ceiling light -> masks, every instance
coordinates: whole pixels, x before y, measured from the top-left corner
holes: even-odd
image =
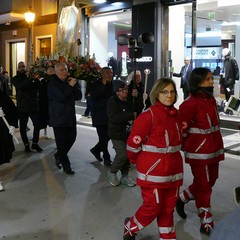
[[[93,2],[97,4],[104,3],[107,1],[105,0],[94,0]]]

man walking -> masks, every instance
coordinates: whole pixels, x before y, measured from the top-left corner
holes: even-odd
[[[77,83],[77,79],[68,76],[68,69],[66,63],[60,62],[55,64],[55,71],[56,75],[53,75],[49,83],[48,88],[49,108],[49,112],[50,120],[49,125],[53,127],[57,147],[57,151],[54,155],[56,165],[60,170],[63,166],[63,170],[66,174],[73,175],[75,172],[71,169],[71,165],[67,154],[76,140],[77,131],[76,130],[76,121],[75,104],[75,100],[80,100],[82,97],[81,88]]]

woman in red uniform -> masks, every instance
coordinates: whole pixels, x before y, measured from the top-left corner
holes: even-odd
[[[128,157],[131,163],[136,164],[137,174],[137,185],[141,187],[143,202],[142,206],[138,209],[134,216],[125,219],[123,240],[134,240],[137,232],[151,223],[155,218],[157,221],[160,239],[167,239],[176,240],[173,217],[173,213],[177,198],[179,189],[183,181],[183,167],[182,158],[180,152],[182,140],[182,131],[181,133],[182,124],[179,114],[174,105],[177,99],[177,93],[175,84],[173,80],[168,78],[162,78],[154,83],[150,96],[152,106],[138,117],[134,122],[133,128],[127,142],[127,151]]]
[[[183,206],[191,200],[195,200],[196,207],[197,207],[201,223],[200,232],[209,236],[214,225],[210,209],[211,205],[210,203],[212,191],[212,188],[218,178],[219,166],[219,161],[224,160],[224,153],[222,137],[220,131],[218,110],[215,98],[213,96],[213,77],[211,71],[207,68],[196,68],[191,72],[190,83],[190,90],[191,96],[181,104],[179,110],[184,127],[183,132],[183,149],[185,156],[185,162],[189,164],[194,178],[193,183],[182,192],[179,199],[178,199],[176,208],[178,213],[181,218],[186,219],[186,214]]]

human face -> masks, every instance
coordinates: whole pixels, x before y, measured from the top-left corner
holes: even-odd
[[[199,85],[201,87],[213,87],[213,76],[211,72],[209,72],[206,77],[207,78],[203,79]]]
[[[67,78],[68,74],[68,70],[66,65],[59,65],[56,69],[56,74],[58,77],[59,78],[63,81]]]
[[[138,86],[141,81],[141,72],[140,71],[136,71],[136,84],[138,84]]]
[[[116,94],[119,98],[119,99],[123,101],[126,100],[128,93],[128,89],[126,85],[124,88],[119,88],[119,89],[116,93]]]
[[[158,98],[161,103],[166,106],[170,106],[173,105],[176,97],[176,92],[173,85],[171,84],[167,85],[162,91],[160,91]]]
[[[101,74],[102,78],[103,81],[106,82],[110,82],[112,80],[113,74],[111,69],[107,69],[103,70]]]
[[[18,67],[18,69],[17,70],[22,73],[26,71],[26,67],[24,62],[19,62]]]

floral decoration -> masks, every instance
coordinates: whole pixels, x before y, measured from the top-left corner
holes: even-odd
[[[41,75],[44,75],[49,67],[54,67],[57,62],[63,62],[67,64],[68,70],[72,76],[82,80],[87,80],[92,77],[98,77],[100,73],[101,68],[99,64],[97,63],[95,59],[95,55],[93,53],[93,58],[90,58],[90,55],[88,54],[84,57],[85,56],[81,56],[73,58],[69,58],[66,56],[60,56],[59,54],[55,53],[48,57],[44,56],[38,57],[35,61],[31,66],[30,70],[31,74],[37,73]]]

